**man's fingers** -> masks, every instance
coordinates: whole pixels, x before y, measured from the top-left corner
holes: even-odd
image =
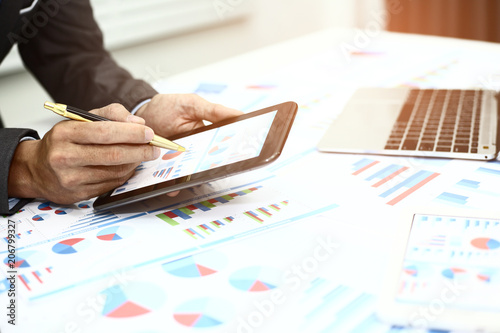
[[[178,195],[180,192],[181,191],[175,191],[171,192],[165,194],[170,197],[174,197]]]
[[[117,122],[102,121],[98,122],[87,122],[65,121],[52,129],[51,134],[53,139],[59,141],[68,141],[77,144],[141,144],[148,143],[153,139],[154,131],[150,128],[140,124]]]
[[[127,164],[137,164],[144,161],[154,160],[159,157],[161,152],[160,148],[149,145],[83,145],[73,152],[67,152],[67,154],[61,158],[63,165],[76,167],[93,166],[117,166]]]
[[[92,166],[84,171],[92,174],[88,179],[87,185],[91,185],[107,183],[115,185],[114,187],[120,186],[128,180],[135,172],[135,170],[138,165],[137,163],[130,163],[132,164],[127,164],[111,166]]]
[[[239,116],[243,114],[243,112],[238,110],[234,109],[218,104],[212,104],[212,108],[207,108],[206,111],[205,115],[205,119],[213,123],[216,122],[221,121],[225,119]]]
[[[225,119],[234,117],[239,116],[243,114],[243,112],[220,104],[215,104],[207,101],[199,96],[195,95],[198,100],[193,102],[193,104],[198,106],[196,107],[199,119],[207,120],[213,123],[216,122],[221,121]]]
[[[111,104],[101,108],[90,111],[92,113],[97,114],[106,118],[114,121],[134,123],[145,125],[145,121],[144,119],[131,114],[125,107],[120,104],[114,103],[116,104]]]

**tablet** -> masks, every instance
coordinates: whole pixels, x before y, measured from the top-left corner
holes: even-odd
[[[382,320],[393,324],[425,329],[459,330],[477,332],[500,332],[500,212],[452,209],[414,208],[403,213],[398,223],[401,228],[397,234],[398,240],[394,248],[394,257],[391,262],[386,285],[380,297],[378,315]]]
[[[293,102],[286,102],[281,104],[273,106],[210,125],[169,138],[184,147],[188,151],[184,152],[163,149],[158,159],[145,162],[138,166],[134,175],[123,185],[97,198],[94,204],[94,209],[104,209],[118,206],[201,184],[258,168],[266,165],[276,160],[280,154],[287,138],[297,111],[297,104]]]

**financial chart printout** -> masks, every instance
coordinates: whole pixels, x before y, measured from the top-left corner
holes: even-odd
[[[259,155],[277,112],[277,110],[257,116],[176,140],[176,142],[186,148],[186,152],[163,149],[159,157],[153,161],[144,162],[138,166],[133,177],[123,185],[114,190],[113,195],[124,193],[140,188],[215,168],[253,158]]]
[[[442,294],[444,290],[454,290],[457,294],[454,300],[447,306],[463,309],[471,309],[487,311],[500,311],[500,299],[491,295],[500,295],[500,219],[496,218],[488,219],[484,218],[425,215],[415,214],[412,228],[400,278],[400,282],[397,298],[400,302],[420,304],[431,301]]]

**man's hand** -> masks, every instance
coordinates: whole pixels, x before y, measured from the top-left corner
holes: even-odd
[[[129,113],[122,105],[114,104],[91,112],[116,121],[110,122],[93,122],[63,121],[55,125],[41,140],[20,142],[12,160],[9,175],[9,197],[44,198],[60,204],[67,204],[91,198],[108,191],[122,184],[133,175],[135,168],[143,161],[156,159],[160,153],[160,149],[147,144],[153,137],[154,133],[152,129],[144,125],[144,120]]]
[[[225,119],[241,115],[243,112],[217,104],[211,103],[197,95],[193,94],[158,94],[153,97],[151,101],[141,108],[136,114],[146,120],[146,124],[155,130],[156,134],[167,137],[203,126],[204,126],[203,119],[213,123]]]

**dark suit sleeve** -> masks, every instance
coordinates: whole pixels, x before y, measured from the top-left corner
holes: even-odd
[[[25,43],[19,43],[19,49],[25,65],[35,76],[56,102],[72,105],[84,109],[91,109],[104,106],[114,102],[123,104],[129,111],[142,101],[152,97],[157,93],[150,85],[143,81],[134,79],[127,71],[117,65],[103,46],[103,36],[93,16],[93,12],[89,0],[81,0],[51,1],[41,0],[41,4],[37,8],[37,12],[31,18],[33,26],[37,30],[35,36]],[[45,24],[40,24],[44,14],[48,17]],[[60,4],[54,7],[53,3]]]
[[[8,179],[11,160],[21,139],[25,137],[32,137],[36,139],[40,139],[36,131],[28,129],[0,128],[0,141],[2,144],[2,148],[0,151],[0,214],[5,215],[9,215],[14,213],[21,207],[31,200],[29,199],[21,199],[19,203],[12,209],[9,209],[8,194]]]

